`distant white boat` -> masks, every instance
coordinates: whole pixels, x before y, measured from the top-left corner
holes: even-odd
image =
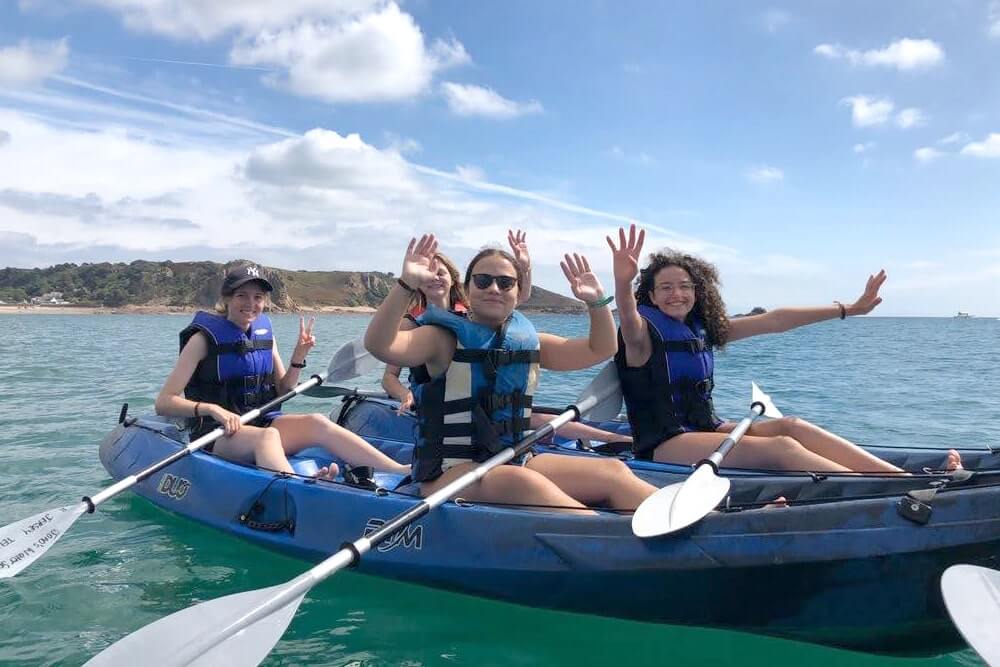
[[[970,313],[960,311],[953,317],[958,318],[971,318],[973,317]]]

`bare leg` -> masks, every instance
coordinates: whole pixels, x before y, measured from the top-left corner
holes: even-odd
[[[788,436],[765,437],[745,435],[726,457],[724,465],[741,468],[759,468],[775,470],[806,470],[818,472],[851,472],[847,467],[823,457],[805,448],[796,440]],[[659,445],[654,452],[654,461],[694,464],[707,457],[717,449],[723,440],[717,432],[691,432],[678,435]]]
[[[283,415],[272,421],[272,427],[280,433],[285,454],[293,455],[310,446],[321,446],[335,456],[354,465],[367,465],[381,471],[404,475],[410,473],[410,466],[398,463],[381,452],[359,436],[334,423],[324,416],[317,414],[301,414],[297,415]]]
[[[808,450],[837,463],[853,471],[862,472],[884,472],[899,473],[903,470],[877,457],[851,442],[796,416],[754,423],[750,428],[748,434],[765,437],[786,436],[793,438]],[[736,425],[728,423],[720,426],[719,431],[731,431]]]
[[[632,442],[631,435],[617,433],[600,429],[578,422],[569,422],[560,428],[560,434],[571,439],[595,440],[601,442]],[[531,428],[536,429],[553,420],[557,416],[540,413],[533,413],[530,420]]]
[[[541,474],[525,467],[509,465],[503,465],[492,470],[480,481],[471,485],[461,492],[460,496],[472,501],[491,502],[520,503],[527,505],[552,506],[547,511],[571,512],[582,514],[595,514],[583,505],[562,491],[558,486]],[[421,483],[421,493],[425,496],[439,489],[476,465],[470,462],[451,467],[435,480]]]
[[[622,462],[616,459],[602,459],[545,454],[532,457],[524,466],[540,473],[556,484],[561,490],[577,500],[589,505],[601,504],[620,509],[634,509],[646,498],[656,491],[656,487],[640,479]]]
[[[287,460],[282,444],[281,436],[275,428],[266,428],[244,425],[232,436],[223,437],[217,440],[213,448],[213,453],[223,458],[243,463],[253,463],[261,467],[282,472],[292,473],[294,472]]]

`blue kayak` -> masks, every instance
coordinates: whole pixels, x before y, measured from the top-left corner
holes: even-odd
[[[448,502],[397,533],[361,560],[358,571],[531,606],[664,623],[726,628],[882,653],[930,654],[962,645],[945,612],[937,581],[946,567],[961,562],[997,567],[1000,547],[1000,474],[985,470],[965,479],[920,477],[882,481],[882,492],[846,499],[835,494],[795,502],[788,508],[752,508],[735,504],[674,535],[645,540],[632,536],[629,517],[611,511],[582,517],[536,508]],[[318,561],[417,502],[393,476],[375,475],[375,487],[278,474],[197,451],[135,486],[136,492],[160,507],[256,543],[308,561]],[[142,417],[117,426],[100,445],[100,460],[114,479],[120,480],[179,450],[188,440],[186,431],[166,418]],[[776,476],[744,477],[739,484],[745,496],[773,496],[775,490],[796,499],[824,484],[802,475],[787,477],[779,488]],[[906,511],[918,493],[927,511],[916,515]],[[311,462],[308,455],[292,459],[298,468]],[[311,459],[320,465],[329,461],[319,454]]]

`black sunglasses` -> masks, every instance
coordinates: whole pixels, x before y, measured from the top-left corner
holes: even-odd
[[[495,281],[499,289],[503,291],[510,291],[518,282],[518,278],[505,275],[494,275],[481,273],[471,275],[472,281],[476,288],[483,290],[488,289],[493,282]]]

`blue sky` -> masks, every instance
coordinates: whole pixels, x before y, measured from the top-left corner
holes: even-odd
[[[888,269],[881,315],[1000,315],[1000,232],[996,223],[1000,161],[1000,80],[990,74],[1000,53],[1000,4],[993,2],[828,3],[452,2],[357,0],[24,0],[0,3],[0,266],[42,266],[68,261],[247,258],[286,268],[397,271],[408,236],[431,230],[460,263],[487,242],[502,242],[508,226],[527,229],[539,285],[567,292],[556,262],[564,251],[585,251],[610,288],[610,263],[603,236],[629,219],[649,230],[648,249],[670,244],[705,256],[719,265],[730,310],[852,301],[871,272]]]

